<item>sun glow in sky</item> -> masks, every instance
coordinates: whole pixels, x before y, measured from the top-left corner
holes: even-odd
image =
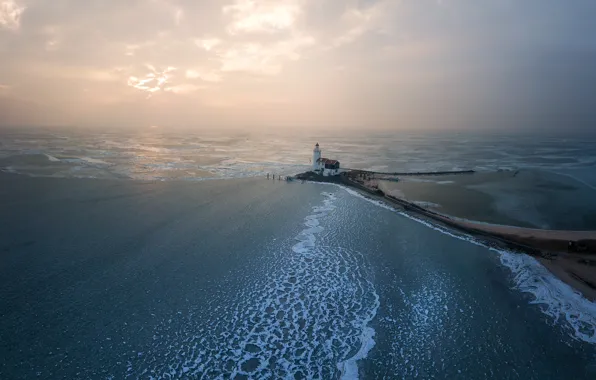
[[[224,126],[252,128],[266,127],[457,128],[583,128],[596,125],[596,1],[587,0],[343,0],[0,0],[0,126],[37,125],[215,127]]]

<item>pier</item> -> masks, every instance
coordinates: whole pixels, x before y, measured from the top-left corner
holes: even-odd
[[[418,172],[380,172],[372,171],[357,169],[343,169],[352,174],[366,174],[371,175],[400,176],[426,176],[449,175],[475,174],[475,171],[473,170],[444,171]]]

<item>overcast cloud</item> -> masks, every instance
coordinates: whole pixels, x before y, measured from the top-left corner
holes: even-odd
[[[289,0],[0,0],[0,125],[152,126],[191,127],[228,126],[254,128],[271,126],[413,128],[501,128],[596,129],[596,2],[592,0],[349,0],[343,1]]]

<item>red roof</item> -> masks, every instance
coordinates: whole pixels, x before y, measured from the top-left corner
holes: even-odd
[[[334,165],[340,163],[336,160],[333,160],[325,158],[319,158],[317,161],[325,164]]]

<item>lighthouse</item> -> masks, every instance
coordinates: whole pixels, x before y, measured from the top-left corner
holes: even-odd
[[[315,170],[319,169],[319,161],[321,158],[321,151],[318,143],[317,142],[313,151],[313,157],[312,164],[313,170]]]
[[[325,158],[321,158],[322,153],[318,143],[317,143],[313,151],[313,160],[312,165],[313,171],[319,174],[319,175],[328,176],[336,175],[340,174],[340,165],[339,161]]]

